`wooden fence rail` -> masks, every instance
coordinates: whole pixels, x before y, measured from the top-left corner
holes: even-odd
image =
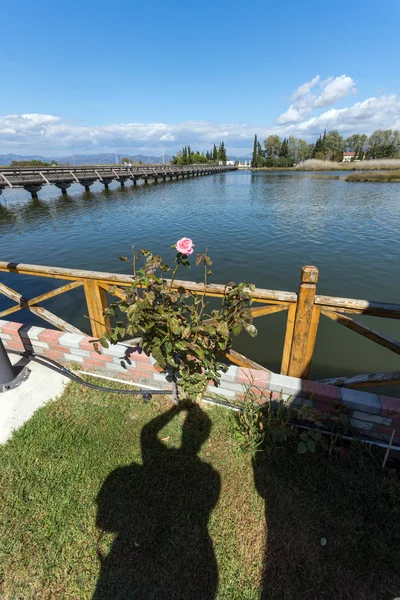
[[[400,342],[348,317],[345,313],[360,314],[396,319],[400,319],[400,305],[363,300],[316,295],[319,270],[313,266],[304,266],[302,270],[298,293],[257,288],[249,292],[257,305],[251,309],[254,319],[281,311],[287,311],[286,329],[280,374],[306,379],[309,375],[321,314],[397,354],[400,354]],[[38,296],[28,299],[1,282],[0,293],[14,301],[16,305],[0,312],[1,319],[20,310],[27,309],[57,328],[67,332],[82,333],[77,328],[41,306],[44,301],[77,288],[83,286],[93,337],[100,337],[110,326],[109,318],[103,314],[107,304],[107,292],[123,299],[125,293],[124,289],[132,284],[132,276],[105,272],[62,268],[9,262],[0,262],[0,272],[14,273],[65,280],[70,282]],[[350,378],[340,377],[323,381],[339,386],[354,387],[400,383],[400,370],[389,373],[382,373],[359,375]],[[181,288],[210,297],[223,297],[226,286],[220,284],[208,285],[204,288],[204,284],[195,282],[174,280],[173,289]],[[242,366],[262,369],[266,369],[235,351],[230,351],[227,356],[233,362]]]

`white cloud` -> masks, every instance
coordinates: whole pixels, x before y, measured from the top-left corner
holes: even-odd
[[[276,123],[281,124],[297,123],[310,116],[314,108],[334,105],[337,101],[355,92],[355,84],[352,78],[345,75],[334,77],[330,77],[323,82],[318,74],[312,80],[301,85],[292,95],[292,104],[287,111],[277,118]]]
[[[320,82],[320,77],[318,74],[317,76],[313,78],[310,82],[306,82],[300,86],[295,91],[292,95],[292,100],[295,101],[301,99],[305,96],[309,94],[312,88],[314,88],[316,84]]]
[[[294,105],[291,105],[288,110],[275,120],[277,124],[281,124],[294,123],[299,122],[306,118],[310,115],[312,111],[312,107],[302,107]]]
[[[336,103],[338,100],[343,98],[352,93],[356,93],[355,84],[352,78],[345,75],[334,78],[330,78],[324,82],[322,82],[323,88],[322,92],[313,104],[314,107],[321,107],[330,106]]]
[[[169,133],[168,134],[164,134],[164,135],[160,137],[160,141],[174,141],[176,140],[175,136]]]
[[[354,82],[350,77],[342,76],[323,80],[318,76],[300,86],[292,95],[292,104],[286,112],[277,119],[275,125],[250,126],[243,123],[220,124],[207,121],[188,121],[174,124],[158,123],[120,123],[89,127],[83,124],[71,123],[61,117],[52,115],[30,114],[0,116],[0,153],[39,154],[50,156],[77,153],[107,152],[115,149],[129,153],[159,154],[163,146],[167,152],[175,152],[183,145],[189,144],[195,149],[206,150],[223,139],[231,154],[242,152],[246,148],[250,151],[255,132],[261,140],[273,133],[282,136],[300,136],[311,141],[326,129],[337,129],[344,135],[360,132],[370,133],[377,128],[400,128],[400,97],[393,95],[372,97],[344,108],[331,108],[312,117],[313,107],[321,108],[326,102],[333,103],[354,91]]]
[[[305,121],[297,126],[298,133],[304,132],[307,135],[316,135],[324,129],[339,129],[342,133],[355,132],[364,132],[369,133],[376,129],[396,128],[396,122],[399,117],[400,111],[400,98],[394,94],[389,96],[373,97],[361,102],[359,102],[350,107],[341,109],[331,109],[318,116]]]

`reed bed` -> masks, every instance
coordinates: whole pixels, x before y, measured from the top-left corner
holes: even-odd
[[[395,170],[400,171],[400,159],[382,159],[358,161],[354,162],[341,163],[329,161],[313,159],[309,159],[298,164],[295,168],[295,170],[306,171],[326,171],[337,170],[350,171],[369,170],[367,171],[376,170]]]

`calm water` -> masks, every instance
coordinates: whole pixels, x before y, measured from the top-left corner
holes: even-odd
[[[207,247],[213,259],[214,281],[220,283],[244,279],[260,287],[297,291],[301,265],[314,264],[320,268],[319,293],[399,303],[400,279],[400,184],[347,183],[337,174],[247,172],[243,171],[181,181],[120,188],[116,183],[107,191],[99,184],[93,185],[91,193],[83,193],[79,185],[70,188],[68,197],[61,197],[55,187],[42,188],[39,200],[32,200],[24,190],[6,190],[0,200],[0,260],[118,272],[127,272],[127,264],[117,260],[120,254],[129,254],[131,245],[149,248],[170,260],[172,256],[171,244],[183,236],[192,237],[199,252]],[[395,354],[322,317],[312,371],[313,378],[400,369],[399,360]],[[278,372],[283,343],[285,313],[260,318],[257,322],[260,334],[255,340],[241,336],[236,343],[237,349]],[[75,291],[48,302],[46,307],[82,328],[87,328],[87,321],[81,317],[85,311],[81,291]],[[1,274],[0,280],[30,297],[63,284],[47,279]],[[358,319],[400,339],[400,322],[363,317]],[[15,319],[37,324],[43,323],[25,311],[15,315]],[[195,270],[180,273],[181,278],[196,278]],[[11,306],[11,302],[0,296],[0,309]],[[393,388],[387,388],[387,393],[399,392]]]

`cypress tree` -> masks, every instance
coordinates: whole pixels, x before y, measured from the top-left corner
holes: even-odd
[[[321,146],[321,150],[325,157],[325,152],[327,151],[326,142],[326,131],[325,129],[324,134],[322,140]]]
[[[257,142],[257,166],[262,166],[262,161],[260,160],[263,156],[263,150],[260,142]]]
[[[255,135],[254,140],[253,150],[252,161],[252,166],[255,167],[257,166],[258,162],[258,153],[260,145],[257,140],[257,135]]]
[[[284,137],[279,154],[279,157],[282,158],[289,158],[289,147],[288,140],[285,138]]]
[[[222,140],[218,149],[218,160],[224,162],[226,162],[227,158],[225,146],[223,141]]]
[[[213,149],[213,161],[217,161],[218,159],[218,153],[217,148],[214,142]]]
[[[319,153],[321,150],[322,141],[321,134],[318,139],[316,141],[313,151],[312,155],[313,157],[314,158],[318,152]]]

